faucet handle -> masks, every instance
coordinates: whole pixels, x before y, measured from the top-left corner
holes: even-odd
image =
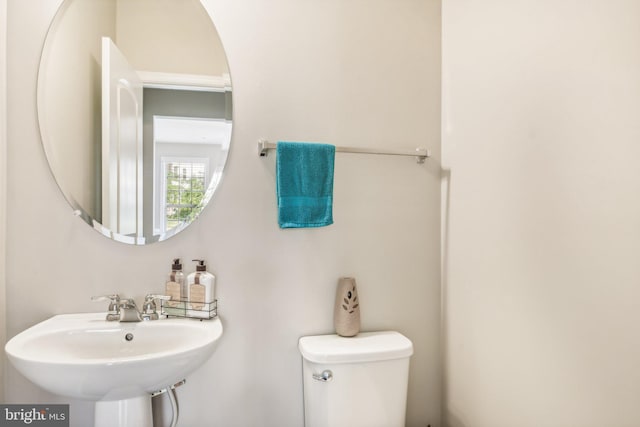
[[[110,301],[108,308],[107,318],[105,319],[109,321],[118,320],[119,316],[119,308],[120,298],[118,294],[114,294],[110,295],[92,296],[91,299],[92,302],[106,301]]]
[[[154,294],[148,294],[145,298],[142,311],[142,316],[143,320],[156,320],[160,317],[157,312],[157,307],[155,302],[156,298],[158,300],[168,301],[172,298],[170,296]]]
[[[167,295],[153,294],[147,294],[145,298],[145,304],[152,302],[157,299],[158,300],[160,300],[167,301],[171,299],[171,297]]]
[[[119,300],[120,298],[118,294],[112,294],[110,295],[106,295],[92,296],[91,299],[92,302],[105,301],[110,301],[114,302]]]

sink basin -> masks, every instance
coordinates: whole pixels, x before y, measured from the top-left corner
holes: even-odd
[[[211,356],[222,333],[222,325],[219,319],[203,320],[175,318],[129,323],[105,320],[105,313],[85,313],[54,316],[18,334],[7,343],[5,349],[9,359],[18,371],[37,385],[53,393],[74,398],[104,402],[113,401],[120,402],[132,399],[140,401],[146,411],[147,399],[150,407],[150,393],[166,388],[183,379]],[[130,401],[127,407],[135,407]],[[141,420],[137,425],[146,425]]]

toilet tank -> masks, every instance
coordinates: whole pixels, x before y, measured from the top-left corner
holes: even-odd
[[[409,363],[413,350],[412,342],[400,333],[391,331],[361,333],[354,337],[343,337],[336,335],[306,336],[299,339],[299,349],[303,358],[303,378],[305,427],[404,427],[406,409]]]

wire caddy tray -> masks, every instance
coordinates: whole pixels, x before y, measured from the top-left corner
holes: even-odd
[[[202,320],[212,319],[218,317],[217,308],[217,304],[218,300],[217,299],[212,302],[207,303],[184,300],[178,301],[171,300],[167,301],[161,301],[161,315],[167,318],[172,317],[192,318]]]

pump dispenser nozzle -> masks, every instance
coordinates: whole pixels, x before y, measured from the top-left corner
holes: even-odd
[[[193,262],[198,262],[198,264],[196,266],[196,271],[206,271],[206,268],[205,261],[200,259],[194,259]]]
[[[165,294],[169,296],[170,300],[163,304],[163,308],[166,314],[177,315],[184,314],[185,309],[185,305],[184,301],[186,300],[188,291],[185,280],[184,274],[182,271],[182,265],[179,258],[174,258],[171,267],[165,287]]]

